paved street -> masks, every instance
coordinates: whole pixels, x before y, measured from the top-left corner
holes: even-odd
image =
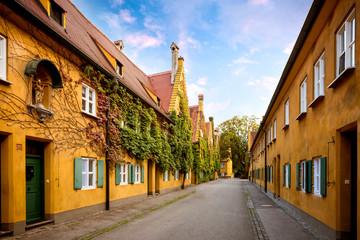
[[[152,213],[106,233],[97,237],[97,239],[119,239],[120,235],[122,239],[156,239],[160,240],[179,239],[254,239],[250,222],[248,210],[242,190],[240,180],[236,179],[225,179],[215,181],[197,186],[196,193]]]

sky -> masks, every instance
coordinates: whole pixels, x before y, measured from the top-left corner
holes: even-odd
[[[235,116],[254,115],[260,118],[264,115],[312,3],[312,0],[184,0],[178,1],[164,0],[72,0],[82,13],[112,41],[123,40],[125,47],[123,51],[134,63],[148,75],[171,70],[171,53],[170,46],[173,41],[179,46],[179,55],[184,57],[185,76],[189,106],[198,104],[198,94],[204,94],[204,112],[207,122],[209,117],[214,116],[215,126]]]

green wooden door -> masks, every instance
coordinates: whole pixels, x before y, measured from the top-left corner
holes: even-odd
[[[43,162],[41,158],[27,157],[26,160],[26,223],[29,223],[37,221],[42,220],[44,216],[44,185]]]

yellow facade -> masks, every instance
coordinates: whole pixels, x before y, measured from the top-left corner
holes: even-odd
[[[92,85],[83,79],[81,67],[86,61],[77,53],[56,41],[50,36],[14,13],[1,2],[0,7],[0,35],[6,38],[7,64],[6,79],[0,79],[0,128],[1,192],[1,230],[11,230],[15,235],[24,232],[27,222],[27,182],[28,172],[27,159],[32,157],[38,158],[43,168],[42,172],[43,176],[43,196],[41,220],[53,220],[56,224],[74,217],[89,214],[105,208],[106,188],[108,187],[110,194],[109,198],[110,204],[115,206],[121,204],[122,200],[136,198],[182,186],[184,176],[180,173],[179,180],[175,180],[172,174],[170,181],[163,181],[162,174],[157,166],[150,160],[137,161],[124,153],[123,160],[129,164],[139,164],[145,180],[132,184],[128,183],[124,185],[116,184],[115,163],[106,163],[105,152],[101,146],[91,145],[86,136],[90,127],[104,135],[104,129],[97,127],[96,107],[93,115],[81,111],[83,84]],[[44,95],[39,96],[32,82],[36,82],[34,75],[25,74],[28,63],[34,60],[46,59],[46,64],[52,64],[61,78],[62,88],[55,88],[53,72],[45,67],[43,73],[36,75],[39,80],[41,76],[50,81],[49,86],[45,86]],[[87,189],[74,189],[75,181],[74,176],[76,158],[85,158],[94,159],[93,179],[95,187]],[[182,64],[178,71],[177,82],[185,87],[182,61],[178,61]],[[116,60],[99,44],[100,48],[107,58],[111,60],[111,65],[116,67]],[[45,117],[41,120],[40,113],[35,105],[39,103],[44,103]],[[106,164],[109,164],[109,186],[106,185]],[[41,3],[48,9],[49,1],[42,0]],[[191,184],[191,178],[185,180],[184,185]],[[103,176],[103,183],[100,187],[100,176]],[[32,145],[37,150],[35,155],[32,151]],[[164,116],[158,118],[162,121],[167,121]],[[101,162],[104,167],[101,172]],[[174,108],[179,109],[178,103]]]
[[[307,30],[301,33],[279,83],[256,137],[251,149],[251,163],[249,171],[253,181],[310,215],[329,227],[333,230],[332,236],[343,236],[360,228],[360,187],[358,183],[356,189],[351,190],[351,185],[360,182],[359,167],[359,140],[360,132],[359,127],[360,85],[358,80],[359,70],[357,66],[360,58],[359,47],[355,48],[354,53],[355,62],[353,66],[348,62],[350,67],[341,74],[336,73],[339,67],[337,51],[338,37],[344,24],[350,26],[348,21],[353,16],[358,19],[358,1],[326,1],[322,4],[314,4],[304,25]],[[307,180],[301,181],[301,161],[306,161],[312,163],[311,192],[302,191],[302,184],[306,185]],[[315,96],[317,88],[315,79],[319,59],[324,59],[324,92],[319,97]],[[320,178],[324,180],[325,189],[320,184],[320,192],[325,190],[327,194],[316,193],[318,187],[314,172],[319,167],[314,165],[321,158],[325,159],[326,173],[320,173]],[[301,87],[305,78],[307,82],[306,93],[306,109],[301,111]],[[356,24],[354,31],[355,45],[360,45],[360,26]],[[289,177],[283,169],[287,163],[290,167]],[[288,186],[283,184],[287,175],[290,180]],[[286,125],[286,115],[289,111],[289,121]],[[357,205],[357,213],[351,208]],[[317,7],[321,9],[316,16]],[[359,229],[356,237],[360,238]],[[287,112],[287,100],[289,108]],[[300,166],[298,171],[297,164]]]

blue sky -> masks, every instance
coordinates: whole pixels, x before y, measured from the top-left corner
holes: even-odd
[[[185,58],[185,75],[188,93],[189,105],[197,105],[197,94],[204,94],[204,108],[206,119],[210,116],[214,116],[215,125],[238,115],[256,115],[260,118],[264,115],[280,77],[312,3],[312,0],[184,0],[180,1],[164,0],[72,0],[82,13],[113,41],[118,40],[124,40],[124,53],[148,75],[159,72],[171,70],[171,57],[170,46],[173,41],[180,47],[179,54]]]

